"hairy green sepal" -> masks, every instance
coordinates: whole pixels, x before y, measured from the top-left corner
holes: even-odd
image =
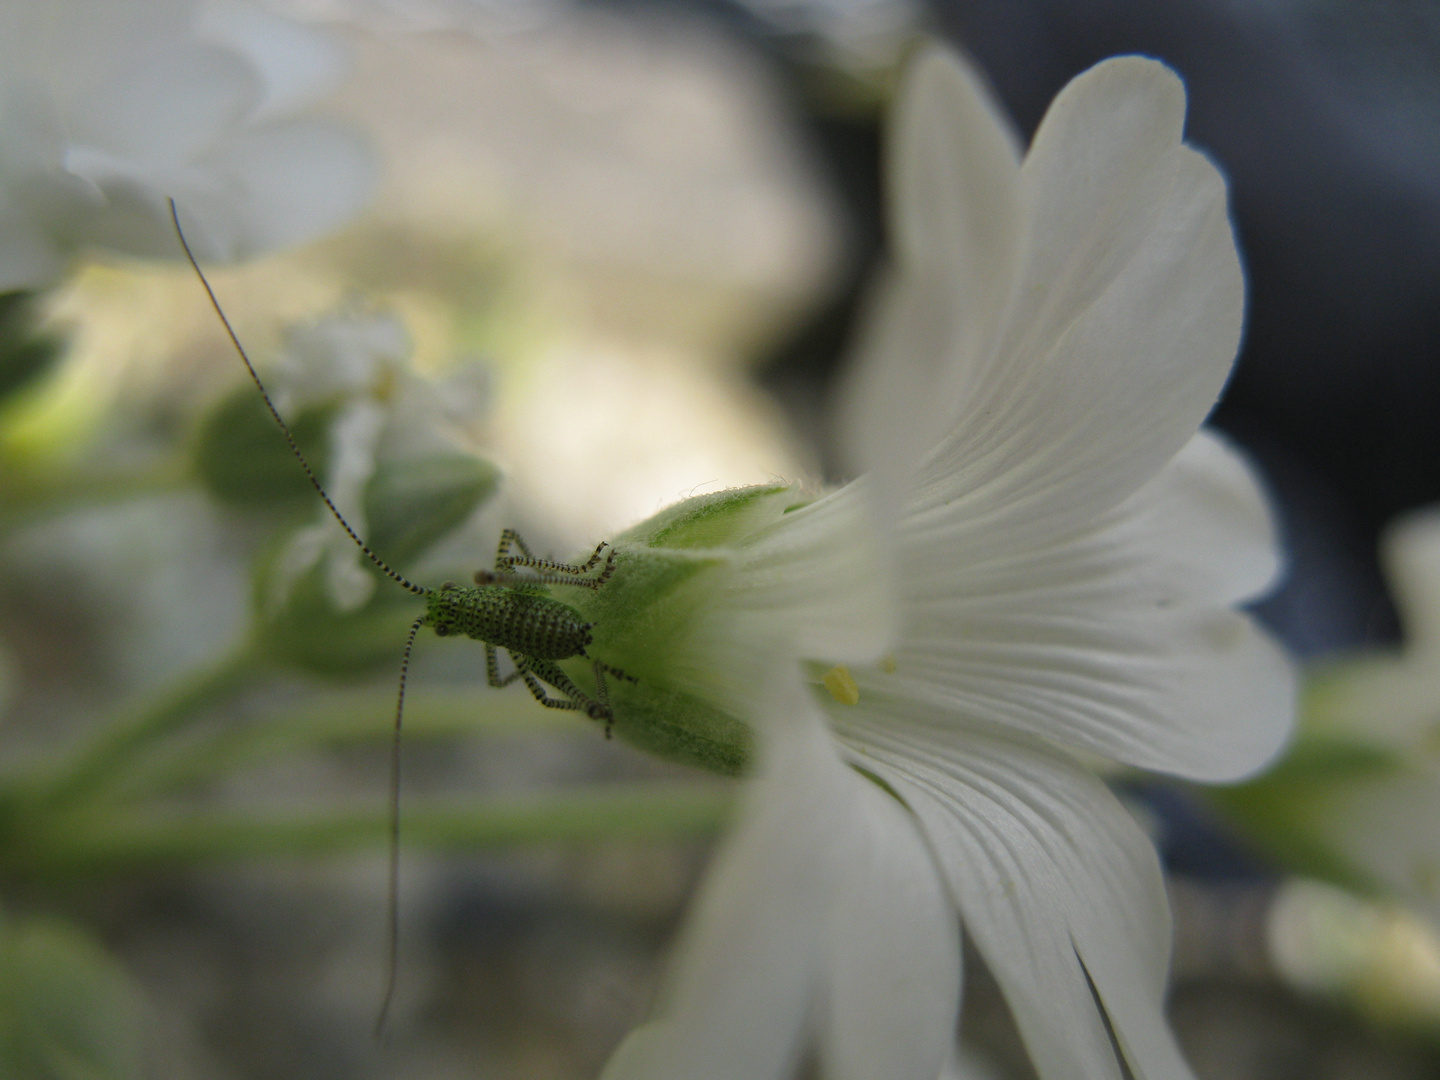
[[[696,648],[695,631],[728,579],[737,547],[750,535],[805,501],[790,487],[771,484],[699,496],[672,506],[615,538],[616,572],[602,589],[564,598],[595,626],[589,654],[634,676],[636,681],[607,680],[617,736],[654,755],[726,775],[740,774],[748,762],[752,739],[747,725],[701,694],[704,656]],[[595,682],[588,662],[574,658],[561,665],[589,693]]]

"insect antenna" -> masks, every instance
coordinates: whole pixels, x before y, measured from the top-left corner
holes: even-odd
[[[426,620],[422,615],[412,623],[403,652],[391,749],[390,826],[387,903],[388,940],[385,989],[374,1029],[376,1039],[383,1038],[397,979],[399,949],[399,901],[400,813],[401,779],[401,739],[403,708],[409,663],[416,635]]]
[[[414,584],[393,569],[366,544],[351,527],[324,489],[300,450],[291,432],[274,405],[255,368],[223,310],[208,280],[201,269],[183,233],[174,199],[170,198],[168,202],[176,234],[187,258],[202,284],[213,307],[240,357],[244,363],[266,406],[312,485],[334,517],[368,560],[389,578],[416,595],[425,595],[432,591],[427,588]]]
[[[401,743],[404,698],[409,665],[415,639],[426,618],[421,615],[411,626],[403,652],[391,749],[390,815],[387,897],[387,945],[386,983],[374,1030],[377,1039],[383,1037],[397,979],[399,944],[399,867],[400,843]],[[261,395],[264,402],[310,482],[331,513],[369,561],[388,577],[416,595],[428,595],[434,590],[414,584],[394,570],[361,539],[345,519],[322,486],[299,448],[293,435],[276,408],[185,238],[174,199],[169,198],[168,203],[176,234],[187,258],[204,288],[210,302]]]

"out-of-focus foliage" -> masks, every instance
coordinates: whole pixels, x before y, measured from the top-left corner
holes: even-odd
[[[0,293],[0,399],[22,386],[45,368],[60,352],[60,342],[53,336],[38,329],[35,319],[33,294],[23,291]]]
[[[115,959],[88,934],[73,924],[47,917],[20,918],[0,914],[0,1074],[11,1080],[138,1080],[141,1073],[142,1005],[139,993]]]

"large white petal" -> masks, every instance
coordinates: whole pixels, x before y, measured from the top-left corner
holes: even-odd
[[[1088,530],[1040,548],[1009,550],[996,541],[974,551],[962,523],[949,530],[934,522],[906,537],[904,603],[907,620],[893,673],[857,672],[857,679],[896,694],[1142,766],[1205,780],[1233,779],[1258,768],[1278,750],[1293,725],[1295,676],[1284,653],[1248,616],[1229,607],[1264,588],[1278,571],[1269,512],[1245,464],[1218,438],[1201,434],[1146,486]]]
[[[848,781],[854,795],[850,848],[826,941],[817,1048],[821,1075],[828,1080],[936,1080],[952,1048],[959,1005],[961,956],[958,918],[914,818],[894,798],[853,772]]]
[[[973,366],[957,362],[984,354],[1004,313],[1020,248],[1020,155],[1016,137],[975,71],[951,52],[932,46],[915,63],[899,89],[886,157],[893,264],[872,295],[842,407],[842,427],[849,435],[852,468],[877,470],[882,482],[879,494],[886,493],[950,427]]]
[[[732,682],[731,673],[748,665],[747,657],[764,655],[763,639],[781,637],[796,654],[854,663],[872,662],[893,646],[899,627],[893,580],[865,489],[872,479],[867,477],[784,514],[780,519],[750,534],[734,551],[734,571],[724,591],[706,610],[707,623],[695,632],[696,667]]]
[[[822,721],[793,677],[766,697],[781,715],[760,726],[762,772],[746,789],[737,822],[724,841],[693,904],[654,1019],[629,1034],[602,1073],[603,1080],[779,1080],[793,1071],[801,1052],[820,973],[828,923],[849,851],[846,831],[858,778],[841,762]]]
[[[1238,342],[1243,310],[1243,281],[1227,214],[1225,185],[1210,161],[1181,143],[1184,97],[1178,78],[1157,62],[1131,57],[1105,62],[1076,78],[1054,102],[1022,167],[1025,251],[1007,322],[962,405],[955,429],[917,477],[910,505],[917,516],[961,517],[974,530],[1022,547],[1075,528],[1123,500],[1160,469],[1195,432],[1228,376]]]
[[[1158,860],[1147,838],[1099,779],[1058,752],[1032,740],[974,726],[958,728],[940,713],[922,714],[907,702],[890,709],[880,700],[830,712],[855,761],[885,779],[918,816],[970,933],[1002,987],[1041,1077],[1047,1080],[1117,1080],[1121,1074],[1096,997],[1135,1077],[1180,1078],[1190,1075],[1164,1019],[1162,1007],[1170,945],[1170,922]]]
[[[606,1067],[603,1080],[763,1080],[791,1075],[817,1022],[817,1054],[830,1080],[934,1080],[951,1049],[959,996],[960,950],[956,915],[913,817],[881,789],[843,763],[820,710],[792,670],[773,670],[762,692],[753,697],[767,715],[752,717],[760,737],[762,772],[746,789],[738,821],[717,854],[683,932],[655,1019],[630,1034]]]

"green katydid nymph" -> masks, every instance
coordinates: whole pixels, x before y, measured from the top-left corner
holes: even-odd
[[[439,637],[461,633],[484,644],[487,681],[491,687],[505,687],[520,678],[538,703],[550,708],[579,711],[603,724],[606,738],[610,738],[614,720],[605,675],[636,681],[619,669],[587,656],[592,627],[575,608],[548,595],[552,586],[600,590],[615,572],[615,549],[602,541],[585,562],[573,564],[535,557],[512,528],[502,531],[493,570],[478,570],[473,586],[446,582],[436,589],[412,583],[381,559],[351,527],[317,478],[271,398],[184,237],[173,198],[168,204],[179,242],[274,421],[319,497],[364,556],[385,576],[426,601],[426,609],[412,624],[402,652],[391,752],[389,898],[389,954],[387,982],[375,1031],[382,1032],[394,992],[398,943],[400,748],[406,679],[414,641],[421,627],[429,625]],[[591,659],[596,688],[593,697],[577,686],[556,662],[575,657]],[[510,655],[514,670],[502,677],[497,654],[502,648]]]

